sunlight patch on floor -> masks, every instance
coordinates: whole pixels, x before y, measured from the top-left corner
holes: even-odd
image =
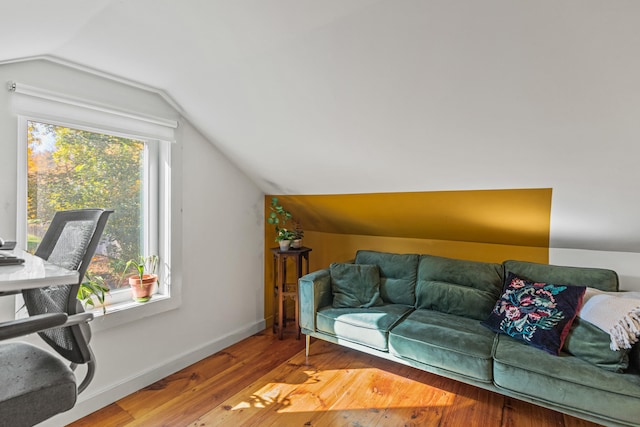
[[[316,371],[316,370],[303,371],[306,377],[302,382],[299,374],[296,378],[283,378],[281,382],[269,382],[254,391],[247,390],[250,394],[245,393],[241,401],[228,406],[231,411],[245,411],[249,409],[264,409],[269,408],[280,413],[306,412],[316,410],[371,410],[388,408],[392,402],[394,408],[413,408],[421,404],[433,405],[434,387],[418,382],[413,382],[410,387],[399,390],[392,385],[407,378],[373,368],[355,367],[350,369]],[[449,405],[452,395],[444,391],[436,391],[438,405]],[[416,398],[420,393],[431,397],[423,402]],[[339,376],[343,381],[331,381]],[[352,377],[345,381],[345,376]]]

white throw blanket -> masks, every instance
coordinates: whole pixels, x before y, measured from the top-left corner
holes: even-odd
[[[592,288],[587,288],[583,301],[583,305],[579,313],[579,317],[593,324],[604,331],[609,333],[611,340],[610,349],[615,350],[630,348],[640,339],[640,292],[605,292]]]

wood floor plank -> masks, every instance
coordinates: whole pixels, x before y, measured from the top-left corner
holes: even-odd
[[[515,427],[594,427],[594,424],[423,371],[320,340],[313,340],[310,357],[304,357],[304,340],[285,339],[279,341],[269,329],[203,360],[72,424],[73,427],[90,426],[128,427],[187,426],[198,427],[231,426],[287,427],[362,426]]]
[[[396,383],[395,388],[394,399],[390,405],[384,412],[377,425],[381,427],[389,425],[439,425],[445,408],[450,406],[455,396],[446,386],[451,383],[448,379],[413,368],[407,367],[406,380]],[[387,370],[391,369],[395,372],[395,368],[383,368]]]
[[[563,419],[565,427],[590,427],[596,425],[588,421],[570,416],[565,414],[562,414]]]
[[[131,415],[120,407],[117,403],[109,405],[97,412],[81,419],[70,425],[77,427],[93,427],[100,424],[102,422],[106,423],[102,425],[108,425],[114,427],[124,427],[130,425],[134,420]]]
[[[349,358],[361,361],[361,366],[357,373],[355,381],[355,386],[349,387],[348,391],[337,399],[327,412],[314,415],[315,425],[330,425],[334,423],[342,425],[361,425],[374,426],[388,417],[387,410],[392,407],[402,408],[415,402],[420,396],[424,396],[419,388],[425,386],[407,379],[408,374],[414,369],[407,366],[398,364],[372,356],[350,350]],[[407,393],[412,396],[410,400],[406,400]],[[383,424],[389,425],[388,420]]]
[[[438,388],[437,384],[439,380],[437,377],[425,375],[422,379],[428,379],[424,381],[416,380],[408,377],[393,380],[391,398],[384,409],[379,415],[377,419],[372,419],[372,425],[381,427],[391,425],[439,425],[443,412],[443,408],[447,407],[453,399],[454,395]],[[433,382],[427,381],[433,378]]]
[[[259,357],[251,358],[250,362],[242,360],[202,383],[195,386],[171,400],[155,407],[137,419],[132,425],[148,426],[165,425],[185,425],[195,420],[211,408],[220,404],[230,395],[237,393],[247,384],[252,382],[266,371],[270,371],[277,367],[292,355],[292,350],[299,350],[300,346],[297,340],[288,340],[282,346],[264,353]]]
[[[232,424],[236,425],[247,425],[252,418],[275,408],[280,408],[287,403],[288,396],[296,387],[298,380],[287,381],[289,373],[299,378],[299,368],[291,364],[283,364],[279,370],[279,375],[285,374],[283,380],[276,382],[271,375],[262,378],[246,387],[231,398],[226,400],[216,407],[201,416],[191,426],[215,426]]]
[[[336,362],[328,359],[319,366],[326,372],[330,372],[337,378],[326,384],[318,383],[313,385],[314,389],[301,391],[320,396],[325,404],[323,408],[313,408],[295,407],[287,408],[286,412],[300,414],[292,420],[303,419],[307,420],[306,425],[349,425],[354,422],[363,425],[373,425],[380,413],[387,405],[386,401],[390,399],[394,391],[393,384],[385,378],[380,378],[379,371],[372,367],[377,362],[387,362],[381,359],[345,348],[342,357]],[[314,349],[310,360],[316,360],[316,353]],[[330,344],[329,348],[335,349],[336,345]]]
[[[240,343],[206,358],[199,362],[145,388],[121,400],[119,404],[122,408],[131,413],[134,418],[139,418],[148,412],[150,407],[162,405],[173,400],[182,393],[187,393],[192,389],[206,382],[239,364],[244,366],[253,364],[265,357],[261,356],[273,346],[273,337],[265,334],[258,334],[244,340]],[[294,345],[294,349],[298,349],[300,345],[297,341]],[[285,356],[290,355],[286,351]]]
[[[541,407],[512,398],[504,397],[503,424],[504,427],[537,427],[543,424],[547,426],[564,426],[563,415],[557,412],[548,410]],[[590,423],[589,426],[595,426]]]
[[[466,384],[458,382],[454,382],[452,386],[451,390],[455,396],[450,406],[444,409],[444,415],[440,424],[441,427],[453,427],[463,425],[470,427],[483,427],[489,425],[501,425],[503,416],[503,409],[504,397],[496,393]]]
[[[325,384],[334,384],[338,387],[344,387],[346,378],[339,378],[345,372],[327,371],[324,366],[332,364],[344,357],[344,352],[331,348],[329,343],[319,344],[332,351],[322,351],[322,347],[316,347],[314,352],[318,356],[309,364],[302,351],[275,370],[267,374],[215,408],[199,418],[193,425],[204,426],[211,426],[224,425],[228,420],[233,418],[234,424],[255,425],[262,425],[269,422],[262,418],[269,417],[271,412],[284,410],[293,404],[292,400],[296,400],[297,407],[303,406],[312,410],[326,411],[328,405],[326,398],[312,389],[323,388],[322,392],[330,395],[334,393],[329,385],[324,389]],[[307,399],[302,405],[297,399]]]
[[[265,372],[271,370],[304,348],[304,340],[286,340],[280,341],[267,329],[234,345],[118,401],[117,405],[131,415],[132,419],[126,426],[144,426],[185,425],[232,395],[240,388]],[[112,419],[102,409],[70,425],[76,427],[83,425],[99,426],[112,426]],[[85,422],[89,424],[79,424]]]

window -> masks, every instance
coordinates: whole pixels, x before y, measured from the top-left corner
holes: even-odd
[[[43,122],[27,120],[27,249],[33,252],[42,238],[55,211],[96,207],[114,209],[88,272],[87,277],[100,276],[111,290],[111,302],[123,300],[129,297],[127,281],[122,278],[126,260],[136,259],[141,255],[157,254],[157,248],[151,243],[157,241],[157,221],[148,221],[152,217],[157,217],[157,199],[150,190],[158,187],[158,176],[147,173],[157,161],[157,152],[152,141],[122,137],[96,131],[85,130]]]
[[[126,99],[126,105],[166,112],[165,116],[150,115],[130,109],[15,82],[9,82],[12,110],[18,118],[18,183],[16,240],[19,247],[34,250],[55,210],[88,207],[102,207],[114,209],[105,229],[103,242],[97,248],[97,256],[90,269],[95,273],[106,277],[112,292],[107,300],[108,312],[119,315],[107,316],[110,321],[93,324],[97,329],[110,327],[175,308],[180,305],[180,280],[171,282],[172,215],[173,211],[171,160],[178,122],[168,117],[178,114],[166,110],[166,105],[138,97],[139,91],[131,88],[131,98]],[[121,269],[128,259],[157,254],[160,259],[158,273],[160,277],[158,294],[151,299],[151,304],[138,304],[132,301],[128,285],[120,281]],[[90,92],[101,93],[104,89],[98,85]],[[16,307],[22,306],[17,298]]]

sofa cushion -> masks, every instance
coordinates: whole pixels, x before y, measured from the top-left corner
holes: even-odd
[[[395,325],[408,313],[414,309],[410,306],[394,304],[382,304],[384,305],[367,308],[341,308],[325,307],[318,310],[316,321],[316,329],[327,334],[384,351],[388,351],[388,335],[391,328]]]
[[[626,372],[638,375],[640,375],[640,344],[635,344],[629,352],[629,366]]]
[[[355,264],[373,264],[378,265],[380,273],[380,288],[381,296],[384,302],[396,304],[415,305],[415,292],[418,262],[419,258],[418,254],[399,254],[362,250],[356,252]]]
[[[455,373],[478,381],[490,383],[492,379],[492,350],[496,334],[481,326],[479,321],[436,311],[417,309],[390,331],[389,338],[389,351],[396,356]]]
[[[613,372],[623,372],[629,365],[629,350],[625,349],[616,351],[610,349],[610,335],[606,332],[585,320],[577,317],[564,343],[563,351],[573,355],[594,365]]]
[[[380,297],[380,279],[378,265],[353,264],[349,263],[332,263],[330,266],[330,271],[333,300],[332,304],[334,308],[348,307],[356,307],[367,308],[376,305],[381,305],[383,302]]]
[[[592,288],[587,288],[584,299],[584,304],[579,314],[580,318],[588,321],[602,330],[608,332],[611,340],[610,345],[613,350],[629,349],[640,340],[640,292],[605,292]]]
[[[503,267],[499,264],[470,261],[426,255],[422,255],[419,262],[416,295],[416,308],[430,309],[478,320],[483,320],[487,318],[500,294],[503,284]]]
[[[640,397],[640,376],[636,375],[615,373],[602,369],[578,358],[563,353],[558,357],[540,351],[504,335],[499,335],[494,354],[494,382],[498,387],[536,399],[542,403],[549,402],[571,409],[575,409],[592,414],[598,414],[635,425],[640,419],[640,406],[637,401]]]
[[[529,262],[509,260],[504,262],[505,271],[512,272],[517,275],[532,281],[592,287],[605,291],[618,291],[619,285],[618,277],[615,271],[597,268],[575,267],[559,266]]]
[[[509,273],[506,280],[504,292],[496,304],[488,319],[482,323],[494,331],[503,333],[552,354],[557,355],[562,347],[572,324],[581,306],[586,287],[549,284],[529,281]]]

